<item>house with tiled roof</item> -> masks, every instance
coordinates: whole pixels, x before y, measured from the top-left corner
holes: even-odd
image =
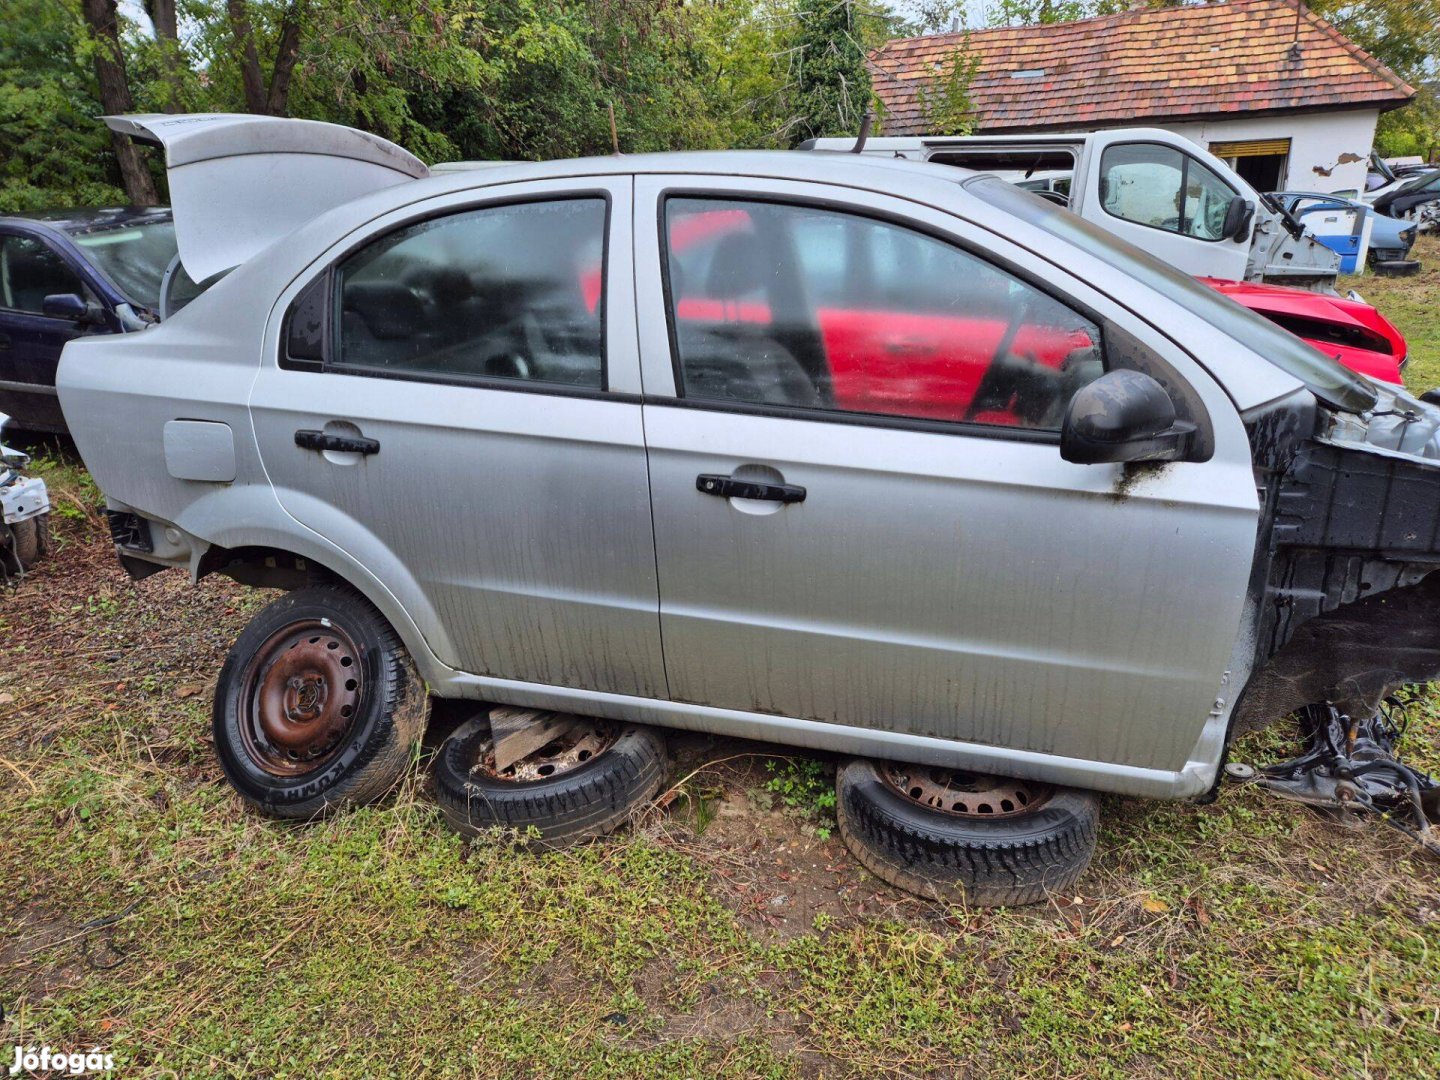
[[[1222,2],[1136,10],[1067,23],[993,29],[892,40],[871,55],[873,85],[881,106],[881,129],[885,135],[937,134],[933,104],[956,59],[975,66],[969,93],[976,134],[1016,134],[1143,125],[1170,129],[1209,149],[1262,191],[1286,189],[1330,191],[1362,189],[1379,113],[1406,104],[1415,92],[1410,85],[1297,0],[1226,0]]]

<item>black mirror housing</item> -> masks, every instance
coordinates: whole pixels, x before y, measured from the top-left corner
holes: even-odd
[[[1242,196],[1236,195],[1229,201],[1222,227],[1222,237],[1238,242],[1242,242],[1248,239],[1249,227],[1254,215],[1255,207]]]
[[[1103,375],[1076,392],[1067,407],[1061,434],[1061,455],[1064,460],[1079,464],[1176,461],[1185,459],[1192,448],[1196,425],[1177,418],[1175,404],[1156,379],[1135,370],[1117,369]]]

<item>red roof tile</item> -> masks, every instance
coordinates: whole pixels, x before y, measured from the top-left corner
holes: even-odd
[[[917,95],[960,48],[979,58],[979,69],[969,88],[979,130],[988,132],[1206,118],[1262,111],[1370,106],[1388,110],[1405,103],[1416,92],[1389,69],[1302,5],[1298,22],[1295,0],[1231,0],[1219,3],[1141,10],[1067,23],[935,35],[890,41],[871,56],[874,87],[884,109],[880,128],[887,136],[931,133]],[[1017,79],[1015,72],[1039,70],[1041,75]]]

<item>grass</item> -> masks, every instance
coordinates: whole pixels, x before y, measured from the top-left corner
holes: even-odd
[[[679,741],[681,791],[623,835],[573,852],[532,856],[450,835],[428,797],[422,764],[384,804],[306,827],[281,826],[247,814],[222,781],[208,735],[209,684],[232,637],[266,598],[216,579],[192,588],[176,574],[130,583],[114,564],[89,478],[69,457],[48,455],[37,464],[57,499],[57,553],[14,593],[0,595],[0,738],[0,1069],[15,1044],[112,1051],[120,1077],[1046,1077],[1420,1077],[1440,1074],[1440,892],[1435,861],[1382,825],[1351,833],[1251,788],[1224,787],[1210,806],[1106,799],[1099,854],[1074,894],[1037,910],[975,911],[920,902],[874,882],[829,834],[832,763],[772,755],[759,746],[687,737]],[[1417,371],[1440,370],[1433,317],[1381,294],[1436,289],[1433,276],[1416,283],[1364,279],[1361,287],[1410,335]],[[1440,768],[1440,695],[1420,699],[1403,754],[1418,766]],[[1262,761],[1290,753],[1286,731],[1248,737],[1236,757]]]
[[[1410,361],[1406,374],[1406,383],[1412,391],[1417,393],[1440,386],[1440,234],[1420,235],[1411,256],[1422,262],[1420,275],[1409,278],[1384,278],[1372,274],[1342,278],[1339,288],[1343,292],[1354,289],[1390,319],[1408,340]]]

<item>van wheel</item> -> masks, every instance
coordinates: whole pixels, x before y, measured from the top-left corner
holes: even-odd
[[[497,773],[487,719],[473,719],[456,730],[439,749],[433,768],[438,802],[449,824],[464,836],[480,837],[498,830],[514,831],[520,841],[539,848],[558,849],[612,832],[661,789],[668,765],[663,739],[652,728],[585,720],[543,748]]]
[[[218,679],[213,716],[214,743],[228,781],[249,805],[269,817],[307,820],[379,799],[405,771],[411,748],[423,733],[429,706],[424,685],[393,629],[366,600],[346,587],[317,586],[291,592],[266,607],[249,622],[229,652]]]
[[[837,772],[837,815],[841,836],[856,858],[879,879],[932,900],[962,901],[981,907],[1021,905],[1041,901],[1051,892],[1069,889],[1083,873],[1095,849],[1099,800],[1090,792],[943,768],[854,759]]]

